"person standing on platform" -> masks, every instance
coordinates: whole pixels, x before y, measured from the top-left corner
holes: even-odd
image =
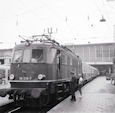
[[[82,96],[82,90],[81,90],[83,83],[83,73],[82,76],[79,77],[79,83],[78,90],[81,96]]]
[[[75,74],[73,72],[72,74],[71,83],[70,87],[71,85],[71,101],[76,101],[75,93],[77,85],[77,80],[78,80]]]

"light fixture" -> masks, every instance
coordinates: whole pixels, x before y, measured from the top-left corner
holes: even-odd
[[[14,74],[11,74],[9,77],[10,80],[13,80],[14,78]]]
[[[39,74],[38,76],[38,80],[41,80],[47,76],[43,74]]]
[[[102,19],[101,17],[100,22],[105,22],[106,20],[102,15]]]

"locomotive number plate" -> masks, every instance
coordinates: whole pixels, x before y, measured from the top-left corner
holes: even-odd
[[[19,77],[19,80],[31,80],[31,77]]]

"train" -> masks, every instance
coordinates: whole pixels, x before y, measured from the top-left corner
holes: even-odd
[[[86,83],[90,81],[100,75],[100,73],[98,69],[84,62],[82,62],[82,70],[84,81],[84,83]]]
[[[82,75],[83,73],[85,80],[85,82],[90,80],[98,75],[98,70],[91,66],[89,66],[84,63],[83,63],[81,58],[66,47],[61,45],[57,42],[56,41],[51,39],[50,35],[42,34],[44,35],[35,35],[31,36],[31,39],[23,39],[25,40],[21,42],[21,44],[15,46],[13,50],[13,54],[11,63],[10,68],[10,74],[8,78],[11,85],[10,89],[4,91],[4,96],[9,94],[9,99],[13,99],[15,101],[14,102],[18,103],[18,106],[31,106],[35,105],[40,106],[44,106],[48,105],[52,97],[54,101],[58,101],[62,99],[65,95],[70,93],[70,85],[71,79],[73,74],[77,76],[78,77]],[[1,92],[0,95],[1,97]]]

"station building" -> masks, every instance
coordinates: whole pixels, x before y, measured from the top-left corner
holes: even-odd
[[[90,44],[74,45],[68,45],[66,46],[78,55],[80,56],[83,62],[87,62],[86,63],[98,68],[99,69],[101,74],[110,73],[112,72],[112,68],[113,60],[115,57],[115,43],[101,43],[97,44]]]
[[[12,49],[0,49],[0,86],[2,84],[3,85],[7,84],[8,85],[9,84],[8,80],[9,70],[11,61],[12,53]]]
[[[0,49],[0,65],[9,65],[11,63],[12,49]]]

